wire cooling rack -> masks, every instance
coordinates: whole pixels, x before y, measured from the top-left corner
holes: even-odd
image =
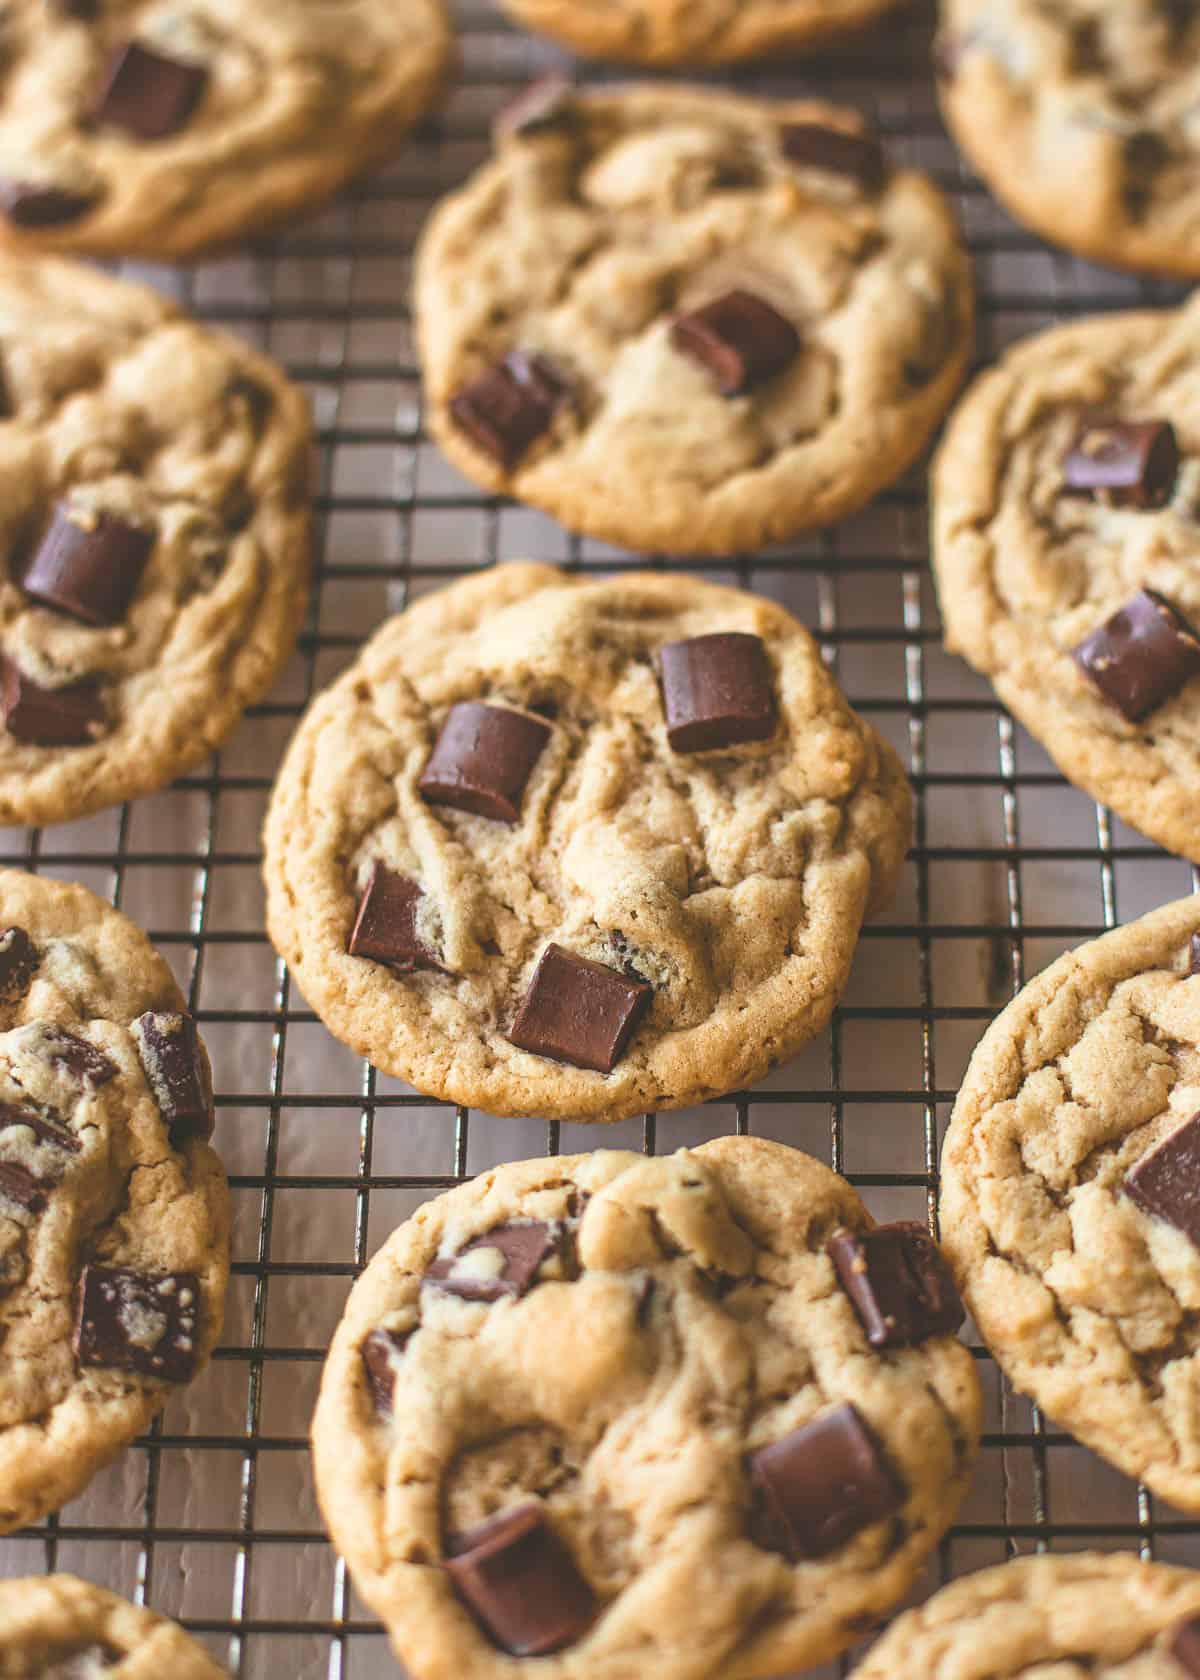
[[[844,525],[767,554],[689,568],[778,598],[811,626],[852,700],[902,751],[918,796],[916,842],[893,908],[865,931],[850,988],[828,1031],[758,1089],[696,1109],[605,1129],[492,1119],[430,1102],[337,1047],[304,1004],[262,934],[259,833],[273,771],[301,710],[390,611],[500,557],[534,557],[602,571],[634,562],[467,486],[426,438],[407,306],[413,242],[431,204],[487,154],[490,117],[556,54],[503,22],[483,0],[461,0],[462,79],[442,115],[416,135],[397,164],[289,235],[192,272],[135,271],[275,355],[312,394],[323,455],[315,590],[307,626],[287,674],[209,765],[162,794],[83,822],[0,836],[0,860],[91,885],[143,924],[170,960],[200,1020],[217,1071],[217,1144],[230,1171],[235,1210],[235,1261],[224,1340],[207,1375],[173,1401],[154,1430],[54,1520],[0,1544],[0,1574],[68,1568],[182,1619],[237,1676],[368,1680],[397,1674],[383,1637],[324,1538],[310,1478],[305,1436],[324,1352],[351,1280],[391,1229],[425,1199],[500,1160],[609,1144],[663,1151],[731,1131],[765,1134],[808,1150],[850,1176],[879,1217],[923,1217],[934,1209],[939,1143],[968,1055],[997,1007],[1065,947],[1193,888],[1192,875],[1067,785],[976,677],[944,654],[927,561],[923,476],[919,471]],[[854,103],[875,120],[896,159],[928,169],[954,197],[975,253],[981,296],[980,358],[1066,314],[1175,300],[1171,286],[1115,276],[1054,252],[1016,228],[963,167],[937,116],[927,57],[933,17],[925,8],[881,22],[859,43],[794,70],[735,78],[765,94],[806,91]],[[1200,1564],[1200,1523],[1188,1523],[1044,1423],[979,1352],[988,1430],[973,1493],[920,1589],[1023,1550],[1099,1545]]]

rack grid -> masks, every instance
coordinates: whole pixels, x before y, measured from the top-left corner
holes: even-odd
[[[993,1014],[1029,976],[1073,943],[1200,885],[1188,866],[1159,852],[1064,782],[978,678],[944,654],[928,567],[922,470],[839,527],[766,554],[686,567],[778,598],[810,625],[851,699],[901,750],[917,793],[917,834],[895,905],[865,931],[850,988],[828,1031],[757,1089],[692,1110],[605,1129],[493,1119],[427,1100],[337,1047],[307,1008],[262,933],[259,830],[278,756],[308,699],[346,665],[367,633],[410,599],[499,558],[532,557],[601,572],[641,563],[468,486],[425,437],[407,304],[413,242],[430,205],[487,154],[489,121],[515,89],[561,56],[508,24],[483,0],[458,0],[463,73],[450,101],[389,170],[356,186],[301,229],[190,272],[126,267],[275,355],[312,394],[322,463],[314,593],[299,651],[274,691],[207,766],[161,794],[86,821],[0,835],[0,861],[88,884],[139,920],[171,961],[212,1051],[219,1094],[216,1142],[232,1175],[236,1254],[225,1335],[208,1375],[174,1400],[152,1432],[53,1520],[0,1543],[0,1574],[68,1568],[182,1619],[236,1675],[369,1680],[398,1673],[381,1634],[324,1538],[311,1488],[305,1437],[322,1356],[351,1280],[393,1226],[427,1197],[500,1160],[608,1145],[664,1150],[730,1131],[762,1133],[807,1149],[849,1176],[879,1217],[933,1217],[939,1143],[968,1055]],[[941,127],[928,65],[933,12],[921,4],[882,22],[860,41],[790,69],[724,78],[763,94],[807,92],[857,105],[877,123],[894,158],[928,169],[955,200],[978,265],[981,358],[1067,314],[1176,301],[1179,287],[1110,274],[1053,251],[1012,224],[965,168]],[[1185,1521],[1046,1424],[976,1347],[988,1404],[984,1448],[973,1492],[919,1590],[1019,1551],[1100,1546],[1200,1564],[1200,1523]]]

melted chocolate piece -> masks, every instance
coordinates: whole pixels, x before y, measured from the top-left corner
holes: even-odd
[[[954,1334],[966,1315],[952,1277],[937,1245],[922,1226],[913,1222],[898,1222],[861,1233],[841,1230],[826,1245],[842,1286],[862,1322],[870,1345],[877,1348],[916,1345],[933,1336]]]
[[[1132,1201],[1143,1211],[1159,1218],[1179,1230],[1200,1249],[1200,1113],[1178,1128],[1135,1164],[1126,1175],[1123,1188]]]
[[[47,1188],[44,1182],[35,1176],[22,1164],[0,1158],[0,1200],[7,1199],[35,1215],[43,1211],[47,1203]]]
[[[714,750],[768,738],[776,731],[777,715],[770,665],[763,642],[755,635],[729,632],[713,634],[666,644],[659,651],[658,662],[668,739],[673,750],[681,753]]]
[[[670,330],[673,345],[703,365],[711,373],[724,396],[740,395],[780,374],[793,360],[800,349],[800,336],[795,327],[766,301],[746,291],[736,289],[699,309],[675,319]]]
[[[577,1642],[595,1619],[598,1607],[591,1588],[578,1569],[569,1551],[550,1527],[540,1504],[531,1500],[448,1540],[445,1566],[459,1594],[495,1643],[512,1656],[527,1657],[549,1654]]]
[[[107,82],[94,112],[97,122],[113,125],[146,142],[167,138],[184,127],[204,94],[209,76],[204,65],[176,60],[158,49],[133,40],[116,50],[111,61]]]
[[[1177,693],[1193,677],[1200,673],[1200,636],[1170,602],[1154,591],[1142,591],[1073,649],[1077,664],[1104,698],[1132,723],[1140,722]]]
[[[32,1170],[27,1163],[6,1159],[0,1150],[0,1194],[34,1214],[44,1211],[50,1192],[61,1179],[66,1165],[64,1157],[79,1154],[81,1146],[74,1134],[45,1120],[39,1115],[6,1103],[0,1103],[0,1136],[9,1129],[24,1128],[33,1134],[36,1146],[37,1171]]]
[[[858,134],[816,123],[787,124],[781,131],[781,141],[784,154],[788,161],[806,169],[816,169],[851,179],[867,191],[874,192],[882,185],[886,171],[884,154],[878,137],[868,134]]]
[[[430,802],[514,825],[520,820],[521,804],[530,775],[552,732],[543,721],[516,711],[476,702],[454,704],[444,723],[418,784],[422,796]]]
[[[822,1557],[840,1548],[862,1529],[897,1512],[907,1497],[854,1405],[844,1403],[800,1429],[752,1455],[749,1470],[764,1503],[771,1526],[792,1561]]]
[[[66,224],[78,220],[92,209],[98,201],[97,195],[75,192],[48,184],[0,177],[0,211],[13,226],[32,228],[47,228]]]
[[[46,746],[69,746],[90,744],[103,732],[106,716],[99,683],[92,678],[58,688],[44,687],[25,674],[9,656],[0,654],[0,706],[7,731],[19,741]]]
[[[515,99],[501,110],[495,121],[495,130],[498,136],[524,135],[567,127],[573,115],[575,88],[573,81],[567,76],[557,72],[551,72],[536,79]]]
[[[506,470],[511,470],[536,440],[550,427],[556,413],[570,398],[570,386],[552,364],[542,355],[516,350],[461,388],[450,400],[449,412],[456,425],[476,446]]]
[[[1148,508],[1164,505],[1172,496],[1179,465],[1179,452],[1174,429],[1168,421],[1129,422],[1107,417],[1086,418],[1063,463],[1064,485],[1069,492],[1103,497],[1115,505]]]
[[[417,913],[424,894],[415,882],[390,870],[381,860],[376,859],[359,903],[355,922],[347,946],[348,954],[380,962],[403,974],[419,969],[439,969],[440,965],[421,939],[417,930]]]
[[[1183,1621],[1176,1626],[1171,1635],[1168,1650],[1179,1664],[1184,1672],[1194,1680],[1200,1680],[1200,1617],[1193,1617]]]
[[[380,1415],[392,1415],[395,1380],[394,1357],[403,1352],[412,1332],[401,1334],[377,1328],[368,1334],[360,1348],[366,1376],[376,1410]]]
[[[39,965],[40,958],[26,931],[19,926],[12,926],[0,932],[0,999],[11,1003],[25,994]]]
[[[210,1139],[215,1125],[210,1073],[192,1016],[181,1012],[147,1012],[131,1023],[143,1068],[174,1145],[188,1138]]]
[[[175,1383],[187,1382],[195,1372],[198,1354],[200,1294],[199,1279],[191,1273],[144,1274],[132,1268],[89,1264],[82,1273],[75,1346],[80,1366],[125,1370]]]
[[[82,1146],[77,1136],[66,1128],[49,1121],[39,1114],[12,1104],[0,1102],[0,1131],[15,1126],[25,1127],[33,1133],[39,1144],[48,1146],[68,1154],[78,1154]]]
[[[94,627],[119,623],[126,614],[155,543],[154,533],[133,525],[109,513],[81,514],[60,503],[21,581],[25,593],[37,601]]]
[[[534,1054],[606,1074],[612,1072],[651,1001],[653,989],[648,982],[637,980],[550,943],[543,952],[508,1037],[511,1043]]]
[[[89,1042],[61,1028],[51,1028],[46,1031],[43,1042],[47,1054],[52,1062],[67,1069],[75,1077],[94,1088],[108,1084],[118,1073],[117,1067],[100,1049]]]
[[[521,1297],[533,1286],[540,1268],[550,1257],[561,1250],[563,1233],[559,1224],[537,1221],[505,1223],[468,1242],[452,1256],[435,1259],[425,1273],[425,1280],[446,1292],[468,1301],[490,1303],[506,1297]],[[494,1271],[463,1265],[463,1256],[482,1253],[491,1250],[501,1258],[502,1264]]]

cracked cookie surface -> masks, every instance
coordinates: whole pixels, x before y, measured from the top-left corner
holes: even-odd
[[[1200,896],[1177,902],[1063,956],[1023,990],[990,1027],[973,1057],[945,1140],[941,1213],[943,1243],[981,1334],[1012,1382],[1084,1443],[1182,1509],[1200,1511],[1200,1436],[1195,1397],[1200,1374],[1200,1252],[1177,1225],[1144,1210],[1124,1189],[1129,1170],[1200,1111],[1200,977],[1189,972],[1191,936],[1200,930]]]
[[[285,755],[264,830],[268,931],[306,997],[336,1037],[421,1091],[498,1113],[603,1120],[694,1102],[757,1079],[823,1026],[845,984],[863,916],[889,898],[910,836],[910,792],[893,750],[849,709],[806,631],[784,610],[760,597],[678,576],[635,574],[584,582],[545,565],[504,564],[434,593],[382,627],[350,669],[310,709]],[[676,752],[669,746],[654,658],[665,643],[726,631],[761,637],[780,718],[771,738],[722,751]],[[520,1050],[508,1037],[539,958],[549,943],[654,989],[650,1007],[609,1074]],[[481,701],[519,710],[546,734],[514,824],[426,803],[418,784],[452,705]],[[378,861],[422,890],[424,932],[436,964],[405,974],[347,951],[358,903]]]
[[[813,1159],[763,1139],[724,1138],[660,1159],[613,1151],[506,1165],[426,1204],[387,1241],[354,1288],[330,1351],[314,1421],[314,1463],[321,1509],[363,1595],[387,1624],[399,1657],[418,1680],[490,1680],[497,1672],[604,1680],[652,1671],[674,1680],[749,1680],[831,1658],[903,1595],[953,1514],[966,1487],[979,1429],[979,1387],[970,1353],[950,1335],[880,1354],[871,1348],[824,1247],[837,1229],[867,1230],[872,1222],[851,1186]],[[504,1660],[458,1599],[442,1566],[458,1534],[532,1499],[570,1554],[597,1602],[591,1629],[537,1664]],[[747,1462],[761,1449],[849,1403],[870,1427],[903,1492],[894,1513],[806,1561],[792,1564],[761,1529]],[[430,1265],[506,1222],[556,1221],[562,1246],[523,1294],[481,1305],[425,1278]],[[378,1409],[378,1372],[369,1380],[362,1345],[379,1328],[392,1335],[390,1400]]]
[[[145,1609],[140,1609],[105,1590],[64,1573],[0,1582],[0,1680],[142,1680],[224,1680],[225,1673],[180,1626]]]
[[[496,157],[435,211],[418,252],[415,292],[418,336],[431,425],[444,452],[472,480],[551,513],[572,529],[643,552],[723,553],[759,547],[842,518],[896,478],[919,454],[961,379],[972,341],[973,297],[968,263],[946,200],[923,175],[882,165],[867,143],[866,179],[857,178],[843,146],[835,168],[799,163],[785,154],[789,128],[828,129],[853,140],[864,132],[856,114],[817,103],[764,103],[700,89],[655,85],[570,95],[548,119],[501,137]],[[793,356],[752,389],[728,397],[708,369],[673,342],[673,320],[735,290],[763,299],[800,338]],[[564,383],[544,424],[516,459],[499,460],[464,431],[452,407],[465,389],[511,353],[542,357]]]
[[[1195,373],[1200,341],[1200,302],[1173,312],[1117,314],[1051,329],[1019,344],[971,386],[954,415],[934,464],[932,483],[933,558],[948,647],[989,677],[1002,700],[1049,752],[1068,779],[1169,850],[1200,859],[1195,810],[1200,791],[1200,731],[1194,714],[1200,687],[1193,679],[1135,723],[1120,713],[1080,669],[1073,651],[1143,589],[1157,591],[1193,622],[1200,617],[1200,589],[1194,560],[1200,509],[1200,384]],[[1174,425],[1181,461],[1170,498],[1160,507],[1121,506],[1106,498],[1065,493],[1064,462],[1082,422],[1096,412],[1128,421],[1162,419]]]
[[[227,1189],[221,1165],[206,1140],[211,1124],[207,1061],[197,1044],[190,1069],[146,1053],[138,1022],[150,1012],[165,1026],[178,1021],[183,1004],[168,968],[134,924],[82,888],[7,871],[0,874],[0,1443],[0,1533],[28,1524],[62,1505],[144,1428],[166,1402],[172,1385],[154,1373],[157,1360],[179,1381],[201,1369],[220,1332],[229,1262]],[[173,1098],[183,1087],[170,1077],[166,1099],[150,1082],[164,1068],[193,1072],[200,1093],[187,1115]],[[76,1354],[84,1277],[95,1286],[86,1365]]]

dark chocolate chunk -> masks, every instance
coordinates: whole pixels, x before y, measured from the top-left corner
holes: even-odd
[[[78,1154],[82,1147],[77,1136],[66,1128],[48,1120],[38,1113],[4,1102],[0,1102],[0,1132],[13,1127],[24,1127],[32,1132],[39,1145],[60,1151],[67,1154]]]
[[[173,1143],[194,1137],[208,1140],[215,1128],[210,1071],[192,1016],[181,1012],[148,1012],[132,1023],[144,1071]]]
[[[1200,1680],[1200,1617],[1191,1617],[1179,1623],[1172,1632],[1168,1649],[1186,1674],[1194,1680]]]
[[[355,922],[347,946],[348,954],[373,960],[387,965],[399,973],[409,973],[417,969],[436,969],[440,966],[419,935],[417,927],[418,908],[425,895],[415,882],[391,870],[380,860],[376,859],[359,903]]]
[[[376,1328],[362,1342],[361,1353],[366,1376],[376,1411],[382,1415],[392,1414],[395,1377],[393,1358],[404,1350],[412,1332],[401,1334]]]
[[[897,1222],[860,1233],[842,1230],[834,1234],[827,1247],[841,1283],[862,1322],[870,1345],[878,1348],[915,1345],[935,1335],[952,1335],[963,1322],[964,1310],[956,1286],[939,1249],[922,1225],[912,1222]]]
[[[842,1546],[862,1529],[898,1511],[907,1497],[854,1405],[844,1403],[800,1429],[752,1455],[750,1472],[765,1504],[772,1527],[792,1561],[822,1557]]]
[[[859,134],[817,123],[788,124],[781,130],[781,141],[784,154],[788,161],[801,167],[824,171],[851,179],[868,191],[874,192],[882,185],[886,170],[884,154],[878,138],[870,134]]]
[[[663,645],[659,653],[659,671],[668,739],[673,750],[680,753],[713,750],[768,738],[776,731],[777,713],[770,665],[763,642],[751,633],[717,633]]]
[[[127,611],[155,542],[154,532],[132,525],[110,513],[81,513],[60,503],[20,582],[31,598],[94,627],[119,623]]]
[[[1189,945],[1189,974],[1194,975],[1200,972],[1200,933],[1192,933]]]
[[[97,195],[78,192],[44,183],[0,177],[0,211],[13,226],[32,228],[48,228],[76,221],[90,211],[98,201]]]
[[[37,952],[25,929],[13,925],[0,933],[0,999],[11,1001],[23,995],[27,991],[40,960]]]
[[[1104,698],[1130,722],[1140,722],[1175,694],[1200,671],[1200,636],[1170,602],[1155,591],[1143,590],[1073,649],[1077,663]]]
[[[0,1197],[6,1197],[34,1214],[44,1211],[49,1193],[61,1179],[66,1165],[65,1157],[78,1154],[82,1146],[73,1133],[45,1119],[39,1114],[5,1103],[0,1103],[0,1134],[17,1127],[32,1133],[35,1141],[36,1170],[26,1161],[6,1159],[0,1145]]]
[[[453,1255],[434,1260],[424,1278],[444,1291],[473,1302],[493,1302],[506,1297],[521,1297],[532,1287],[541,1266],[553,1255],[561,1250],[564,1232],[559,1224],[536,1221],[502,1224],[467,1243]],[[499,1257],[499,1266],[463,1264],[463,1257],[470,1254],[484,1255],[488,1250]]]
[[[1084,421],[1063,463],[1064,485],[1069,492],[1099,496],[1117,505],[1146,508],[1164,505],[1173,493],[1179,464],[1179,453],[1174,429],[1168,421],[1129,422],[1107,417],[1091,417]]]
[[[511,1655],[521,1657],[545,1655],[575,1643],[587,1630],[597,1614],[597,1601],[566,1547],[550,1527],[540,1503],[531,1500],[447,1541],[446,1567],[459,1594],[496,1644]]]
[[[0,1200],[8,1199],[32,1213],[39,1213],[44,1210],[47,1200],[47,1187],[44,1181],[34,1175],[21,1163],[0,1158]]]
[[[89,744],[102,734],[106,711],[97,680],[89,679],[58,688],[47,688],[35,682],[7,655],[0,654],[0,673],[2,677],[0,703],[6,728],[16,739],[45,746],[67,746]]]
[[[110,1082],[118,1072],[116,1065],[96,1046],[62,1028],[53,1027],[46,1030],[43,1041],[47,1055],[57,1065],[64,1067],[78,1079],[93,1087],[99,1087]]]
[[[552,732],[543,721],[516,711],[476,702],[454,704],[444,723],[418,784],[422,796],[430,802],[511,824],[520,821],[521,805],[528,779]]]
[[[192,1377],[197,1363],[201,1298],[198,1278],[191,1273],[144,1274],[132,1268],[91,1264],[83,1268],[75,1346],[80,1365],[130,1371],[172,1382],[186,1382]]]
[[[575,87],[570,77],[558,72],[550,72],[536,79],[515,99],[501,110],[495,121],[496,135],[524,135],[565,127],[573,114]]]
[[[1124,1180],[1124,1191],[1141,1210],[1163,1220],[1182,1232],[1194,1245],[1200,1248],[1200,1116],[1200,1112],[1169,1135],[1130,1169]]]
[[[94,112],[96,121],[113,125],[144,141],[161,140],[184,128],[203,95],[209,78],[204,65],[174,59],[156,48],[133,40],[118,48],[111,60],[108,79]]]
[[[479,449],[510,471],[539,436],[549,428],[558,410],[569,399],[569,385],[544,356],[517,350],[470,381],[451,398],[449,408],[451,418]]]
[[[734,290],[697,310],[675,319],[670,330],[674,346],[701,363],[713,376],[722,394],[732,397],[744,393],[779,374],[794,359],[800,347],[800,337],[795,327],[766,301],[744,290]]]
[[[534,1054],[607,1074],[615,1068],[651,1000],[653,988],[648,982],[632,979],[606,966],[580,956],[552,943],[543,952],[508,1036],[511,1043]]]

